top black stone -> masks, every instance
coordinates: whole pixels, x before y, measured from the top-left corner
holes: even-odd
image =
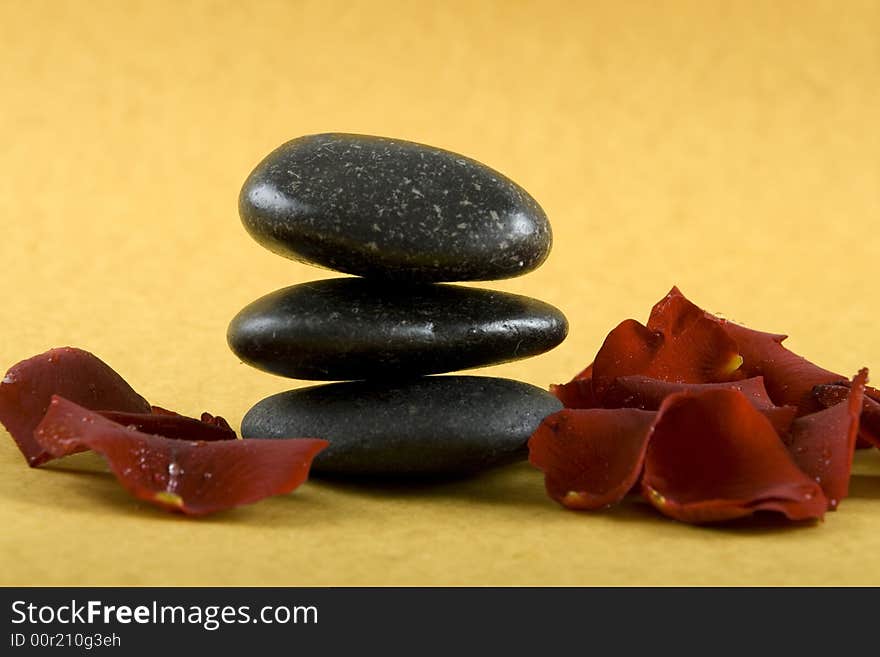
[[[433,147],[395,139],[347,134],[323,134],[296,138],[273,151],[251,173],[241,191],[239,206],[243,224],[256,241],[275,253],[304,262],[360,276],[411,281],[489,280],[513,277],[535,269],[546,259],[552,245],[551,229],[543,210],[525,190],[498,172],[470,158]]]

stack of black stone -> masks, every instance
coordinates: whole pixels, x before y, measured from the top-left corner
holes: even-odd
[[[246,229],[260,244],[279,255],[357,276],[314,281],[281,289],[251,303],[232,320],[228,333],[229,346],[245,363],[284,377],[341,382],[297,389],[269,397],[256,404],[243,419],[242,436],[262,438],[321,437],[331,445],[315,459],[312,472],[331,475],[418,476],[465,474],[525,457],[527,439],[543,418],[562,407],[555,397],[536,387],[510,379],[472,376],[426,376],[526,358],[550,350],[565,339],[568,322],[558,309],[535,299],[491,290],[442,284],[437,282],[504,279],[538,268],[550,253],[551,229],[543,210],[525,190],[487,166],[455,153],[400,140],[345,134],[323,134],[291,140],[267,156],[246,180],[240,196],[240,213]]]

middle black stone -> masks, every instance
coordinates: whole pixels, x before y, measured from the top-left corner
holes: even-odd
[[[336,278],[305,283],[278,290],[248,305],[231,321],[227,335],[230,347],[244,362],[268,372],[294,378],[317,380],[388,379],[461,370],[530,357],[552,349],[565,339],[568,327],[565,317],[557,308],[532,298],[496,291],[449,285],[425,284],[396,284],[359,278]]]

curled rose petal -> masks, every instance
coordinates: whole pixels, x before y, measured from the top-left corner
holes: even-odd
[[[736,342],[744,360],[741,370],[748,376],[762,376],[771,399],[778,405],[792,405],[798,407],[798,415],[805,415],[821,409],[812,396],[812,391],[815,385],[837,382],[845,377],[820,367],[784,347],[782,343],[788,336],[759,332],[719,318],[719,322]]]
[[[203,412],[200,417],[200,422],[215,427],[220,430],[232,434],[231,439],[237,438],[235,432],[228,423],[222,416],[215,416],[207,412]]]
[[[233,438],[237,437],[234,431],[223,417],[219,416],[215,416],[207,412],[203,412],[200,417],[200,422],[207,424],[232,433]],[[160,416],[162,415],[176,417],[186,417],[176,412],[154,405],[151,408],[151,414]]]
[[[637,482],[656,413],[634,409],[564,409],[544,419],[529,441],[529,461],[545,473],[545,487],[551,498],[572,509],[599,509],[620,501]]]
[[[328,445],[327,441],[315,439],[189,441],[147,434],[121,425],[58,396],[52,398],[48,411],[34,432],[34,436],[43,448],[55,458],[90,448],[101,454],[120,483],[134,496],[166,509],[192,515],[201,515],[255,502],[268,496],[289,492],[305,482],[313,457]]]
[[[697,393],[709,390],[732,390],[741,392],[752,405],[769,419],[780,435],[788,430],[796,412],[796,407],[779,407],[772,402],[765,388],[761,377],[756,377],[734,381],[718,383],[682,383],[663,381],[643,376],[636,375],[617,378],[605,392],[606,407],[619,407],[638,408],[657,411],[668,396],[680,392]]]
[[[880,393],[876,389],[865,386],[865,390],[859,426],[859,439],[860,443],[856,447],[873,446],[880,449],[880,400]],[[850,392],[850,384],[840,384],[818,385],[814,390],[814,395],[818,403],[824,408],[830,408],[846,400]]]
[[[88,352],[76,348],[67,347],[54,349],[20,362],[8,370],[0,385],[0,420],[10,433],[31,467],[45,462],[49,457],[34,438],[33,431],[45,413],[54,394],[62,396],[88,409],[141,413],[150,413],[150,404],[104,362]]]
[[[236,440],[237,435],[223,418],[206,413],[202,413],[202,419],[196,419],[170,412],[152,413],[127,413],[116,411],[98,411],[102,416],[116,423],[144,433],[159,435],[169,438],[195,441]]]
[[[682,318],[700,315],[720,326],[735,343],[737,351],[741,358],[740,373],[746,377],[763,376],[765,386],[772,400],[779,406],[796,406],[800,416],[820,409],[811,394],[814,385],[836,382],[846,378],[816,365],[781,345],[787,336],[754,330],[708,313],[689,301],[675,286],[667,296],[656,305],[652,311],[648,327],[656,330],[678,324]]]
[[[737,372],[742,361],[735,342],[718,323],[684,298],[674,287],[672,292],[655,306],[647,327],[633,320],[625,320],[607,336],[594,362],[592,374],[593,390],[597,398],[604,403],[604,396],[614,380],[622,376],[641,375],[672,382],[698,383],[722,382],[741,377]]]
[[[550,392],[556,396],[563,404],[567,408],[595,408],[600,406],[593,392],[592,383],[592,376],[593,364],[591,364],[579,373],[569,382],[565,384],[554,384],[550,386]]]
[[[562,403],[565,408],[580,409],[587,409],[600,407],[598,401],[593,393],[592,383],[592,379],[576,379],[564,384],[554,384],[550,386],[550,392],[556,396]]]
[[[797,467],[769,420],[752,406],[742,393],[729,390],[710,390],[696,394],[680,393],[668,398],[661,407],[645,456],[642,483],[642,494],[662,513],[684,522],[701,523],[729,520],[750,515],[760,510],[780,512],[792,520],[822,518],[828,504],[819,485]]]
[[[840,501],[847,497],[851,469],[867,377],[867,370],[863,368],[855,378],[844,401],[832,407],[798,418],[793,422],[790,432],[784,439],[795,462],[803,472],[819,483],[827,499],[830,511],[836,509]]]

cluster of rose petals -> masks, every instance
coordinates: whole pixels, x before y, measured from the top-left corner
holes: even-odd
[[[132,495],[167,510],[199,515],[220,511],[293,490],[306,480],[314,456],[328,445],[327,441],[309,438],[281,440],[240,439],[223,418],[204,412],[200,419],[190,418],[149,404],[122,377],[90,352],[68,347],[55,349],[18,363],[9,370],[0,384],[0,421],[7,428],[30,466],[34,467],[60,457],[87,450],[101,454],[118,480]]]
[[[880,393],[866,386],[867,369],[861,370],[852,380],[817,366],[782,346],[785,336],[755,331],[703,311],[675,288],[653,307],[647,325],[627,319],[609,333],[593,362],[568,383],[550,388],[566,408],[546,418],[529,440],[530,461],[545,473],[545,486],[550,497],[571,509],[596,510],[616,504],[631,492],[640,492],[659,512],[683,522],[706,523],[738,519],[760,511],[773,512],[791,520],[819,519],[847,496],[853,456],[857,440],[880,447]]]

